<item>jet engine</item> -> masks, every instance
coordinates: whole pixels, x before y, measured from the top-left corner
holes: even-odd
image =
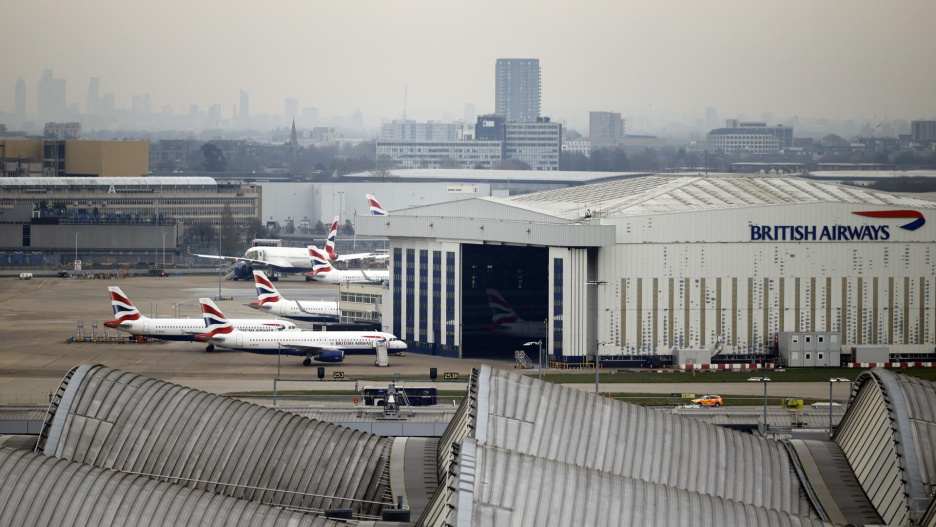
[[[253,280],[253,269],[248,262],[242,262],[235,264],[233,271],[235,279]]]

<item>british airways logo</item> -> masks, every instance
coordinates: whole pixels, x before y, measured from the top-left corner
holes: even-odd
[[[887,241],[890,237],[890,225],[829,225],[825,226],[805,225],[750,225],[751,241]],[[910,210],[892,210],[888,211],[855,211],[853,214],[871,218],[884,219],[914,219],[910,222],[899,227],[913,232],[925,224],[925,219],[921,212]]]

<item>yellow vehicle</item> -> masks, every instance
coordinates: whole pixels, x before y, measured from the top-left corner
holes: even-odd
[[[692,404],[701,407],[708,406],[715,407],[719,407],[723,405],[722,397],[718,395],[705,395],[701,397],[691,400]]]

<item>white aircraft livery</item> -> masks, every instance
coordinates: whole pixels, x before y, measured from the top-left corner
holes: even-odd
[[[368,202],[370,211],[372,215],[381,216],[388,215],[388,211],[379,203],[375,196],[370,194],[366,194],[366,198]]]
[[[313,270],[305,274],[308,279],[335,284],[348,282],[357,283],[382,283],[389,280],[389,268],[369,269],[337,270],[332,267],[326,254],[315,246],[308,246],[308,252]]]
[[[371,259],[385,259],[389,258],[389,254],[371,253],[359,253],[339,255],[336,250],[335,243],[340,217],[336,216],[326,239],[325,253],[330,261],[345,261]]]
[[[263,272],[255,270],[253,273],[258,297],[258,301],[247,305],[253,308],[273,315],[301,321],[316,322],[339,322],[339,307],[337,301],[297,301],[285,299],[277,290]]]
[[[105,326],[136,335],[166,340],[189,341],[197,341],[196,336],[204,332],[204,320],[200,318],[171,319],[167,318],[151,318],[143,316],[122,291],[119,287],[108,287],[115,319],[104,323]],[[236,328],[250,331],[261,332],[298,331],[294,322],[275,319],[231,319],[231,324]],[[214,351],[214,346],[209,344],[208,351]]]
[[[275,333],[242,331],[234,328],[210,298],[200,298],[206,329],[204,333],[197,336],[198,340],[219,346],[254,353],[273,355],[279,354],[305,357],[303,364],[310,367],[313,359],[323,362],[343,362],[345,350],[375,350],[379,344],[386,343],[388,350],[406,350],[406,343],[391,334],[382,332],[332,331],[287,331]]]

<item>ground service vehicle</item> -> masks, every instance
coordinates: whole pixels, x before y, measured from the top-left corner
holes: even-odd
[[[437,389],[433,387],[424,388],[410,387],[397,387],[397,392],[404,392],[406,397],[405,400],[400,396],[397,400],[397,404],[401,406],[405,406],[407,400],[410,406],[428,406],[437,404]],[[384,406],[387,392],[387,387],[376,387],[366,386],[362,388],[363,399],[365,406]]]
[[[723,402],[721,396],[717,395],[705,395],[701,397],[692,400],[692,404],[701,407],[707,406],[718,407],[722,406]]]

